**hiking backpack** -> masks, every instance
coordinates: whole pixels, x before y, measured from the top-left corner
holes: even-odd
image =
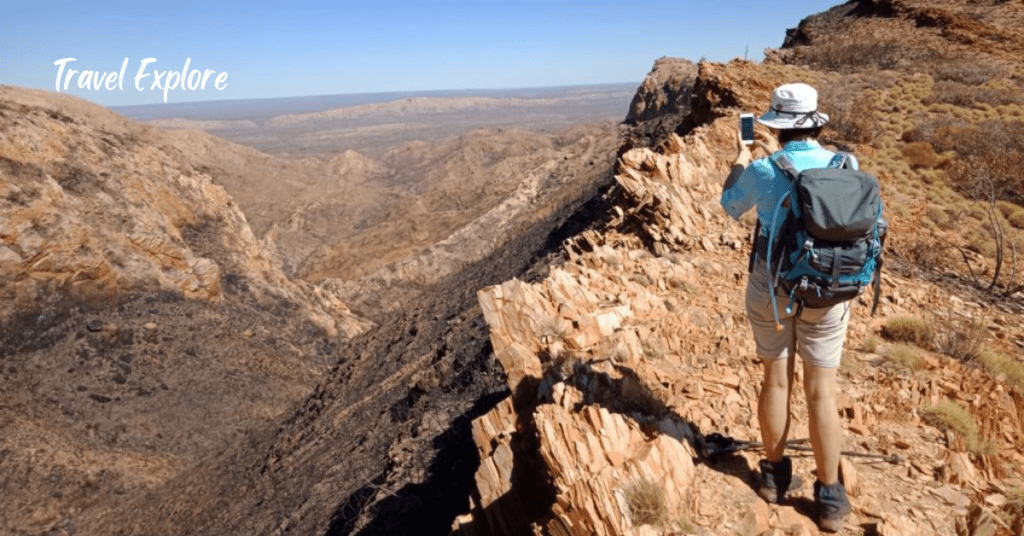
[[[883,248],[888,225],[884,217],[878,181],[872,174],[850,168],[850,156],[841,153],[836,155],[827,168],[815,168],[798,172],[787,155],[780,152],[769,158],[793,182],[790,194],[780,199],[773,212],[771,229],[775,229],[781,211],[785,209],[785,218],[777,233],[769,232],[766,262],[769,278],[775,291],[770,294],[776,329],[781,328],[775,294],[782,293],[790,298],[786,311],[790,315],[796,303],[798,317],[803,308],[824,308],[853,299],[874,281],[874,301],[871,313],[875,314],[879,298]]]

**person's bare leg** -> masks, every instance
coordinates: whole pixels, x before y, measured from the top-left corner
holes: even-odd
[[[804,363],[804,387],[808,405],[810,438],[815,458],[818,480],[824,484],[834,484],[838,479],[838,470],[842,441],[840,421],[836,404],[836,369],[817,367]]]
[[[792,355],[787,359],[782,359],[771,361],[762,361],[764,369],[764,382],[759,396],[758,409],[758,415],[762,438],[767,461],[774,463],[779,461],[783,458],[790,425],[790,394],[794,365],[794,359]]]

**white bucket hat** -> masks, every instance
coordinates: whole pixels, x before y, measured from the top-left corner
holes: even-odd
[[[829,120],[828,115],[818,112],[818,93],[812,86],[802,83],[794,83],[780,86],[773,91],[770,110],[760,117],[757,121],[771,128],[778,129],[791,129],[814,128],[824,125]]]

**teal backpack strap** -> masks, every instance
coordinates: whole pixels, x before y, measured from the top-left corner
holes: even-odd
[[[770,302],[775,322],[775,330],[780,333],[784,329],[780,321],[775,290],[780,267],[776,267],[776,273],[772,274],[772,253],[774,249],[776,237],[774,233],[779,212],[783,207],[785,202],[792,196],[792,191],[789,196],[782,197],[772,211],[772,220],[769,229],[768,252],[766,266],[768,272],[770,292]],[[780,151],[768,157],[770,162],[774,163],[794,184],[798,179],[799,174],[790,158],[784,152]],[[792,307],[793,301],[792,294],[788,310]]]

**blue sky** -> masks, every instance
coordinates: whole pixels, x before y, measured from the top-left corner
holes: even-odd
[[[666,56],[723,61],[743,56],[748,46],[750,59],[761,60],[763,48],[780,46],[787,28],[795,27],[802,18],[842,2],[837,0],[749,1],[668,1],[566,2],[558,0],[519,2],[358,2],[264,1],[152,2],[147,0],[94,2],[0,1],[0,83],[56,91],[57,59],[76,58],[65,67],[79,71],[70,79],[67,92],[107,105],[163,103],[164,90],[152,87],[152,71],[181,71],[190,57],[189,70],[213,71],[204,90],[167,89],[167,102],[419,90],[532,87],[641,81],[658,57]],[[119,72],[125,57],[129,60],[120,89],[79,89],[83,71]],[[133,80],[145,58],[156,58],[148,67],[139,92]],[[223,91],[214,87],[215,77],[227,72]]]

